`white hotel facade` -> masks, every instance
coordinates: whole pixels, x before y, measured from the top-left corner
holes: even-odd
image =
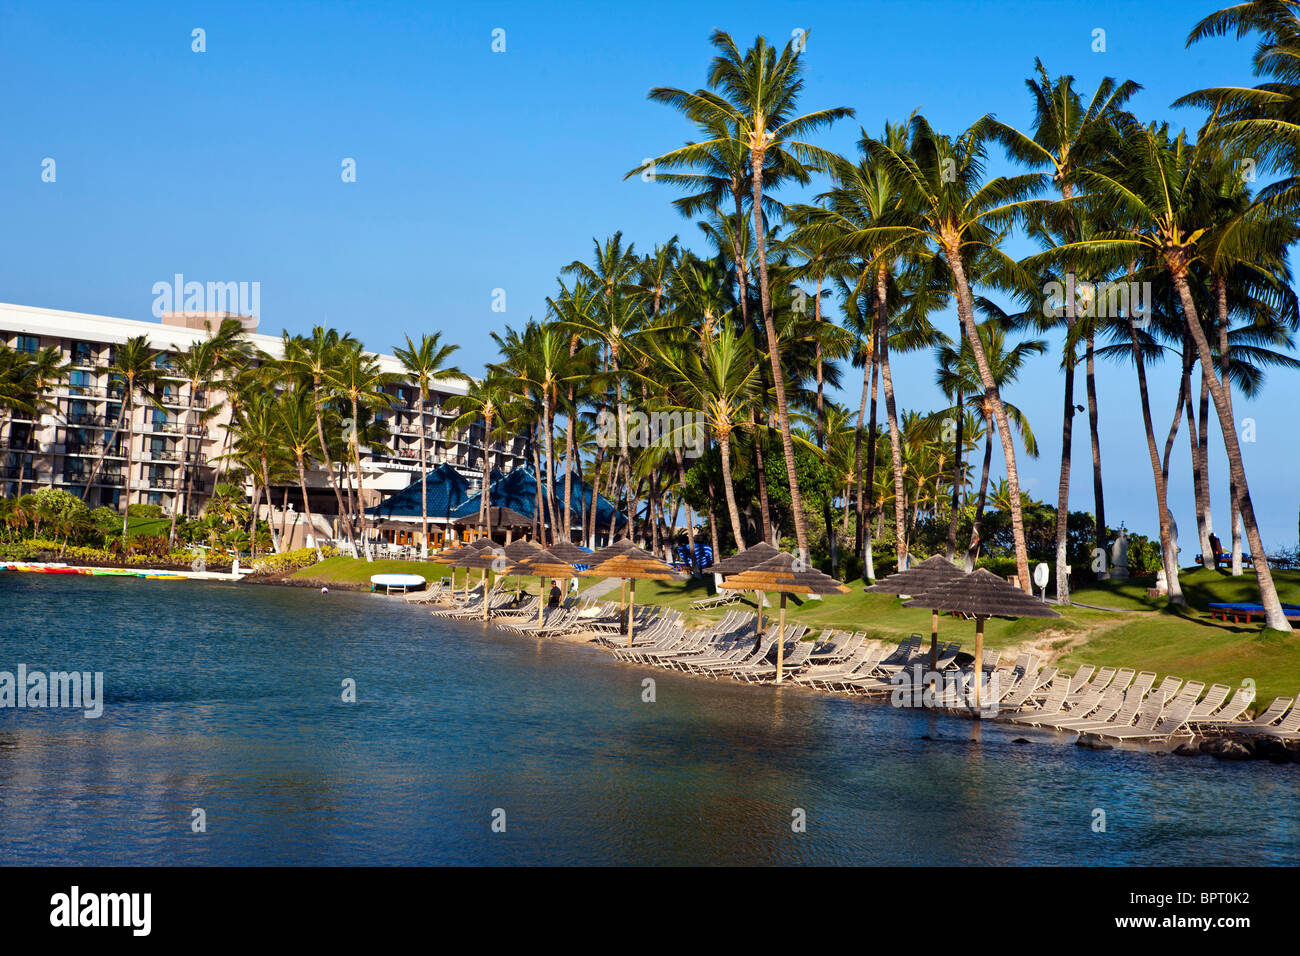
[[[108,449],[101,470],[84,497],[89,506],[125,507],[126,474],[131,476],[130,503],[158,504],[169,515],[183,499],[183,462],[193,468],[190,514],[196,514],[212,491],[217,459],[224,452],[229,414],[226,407],[200,422],[200,414],[225,398],[217,388],[203,387],[193,396],[194,412],[187,422],[190,385],[178,375],[168,376],[175,355],[208,335],[205,322],[216,328],[226,313],[166,313],[160,321],[141,321],[0,303],[0,342],[29,353],[53,345],[72,369],[46,397],[48,405],[35,415],[16,413],[0,420],[0,493],[10,497],[17,491],[21,467],[24,493],[53,485],[81,496],[98,457]],[[523,439],[485,446],[482,422],[458,433],[449,428],[455,414],[444,407],[444,400],[466,391],[465,384],[451,381],[436,384],[422,416],[416,410],[416,387],[406,382],[388,389],[397,398],[394,407],[377,416],[389,425],[388,441],[362,456],[368,507],[420,477],[420,434],[425,436],[428,465],[452,464],[478,491],[486,453],[492,466],[507,470],[525,462]],[[108,373],[117,346],[141,334],[161,354],[161,408],[137,402],[131,448],[125,426],[114,437],[114,429],[121,412],[121,390],[110,383]],[[337,503],[327,475],[318,469],[308,476],[311,511],[324,516],[336,515]],[[278,359],[282,352],[282,338],[256,333],[257,318],[233,315],[243,323],[253,347]],[[302,508],[297,483],[273,489],[274,504],[280,505],[282,491],[293,507]],[[382,370],[403,375],[401,364],[391,355],[377,354]]]

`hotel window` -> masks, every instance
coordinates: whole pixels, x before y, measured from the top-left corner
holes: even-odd
[[[29,353],[36,353],[39,349],[39,338],[32,336],[28,336],[20,335],[16,337],[15,348],[19,351]]]
[[[74,364],[83,365],[88,365],[93,363],[93,350],[90,344],[83,342],[75,342],[72,347],[72,360]]]
[[[70,390],[75,394],[81,393],[81,390],[93,384],[93,381],[89,373],[84,371],[73,371],[69,373],[68,380]]]

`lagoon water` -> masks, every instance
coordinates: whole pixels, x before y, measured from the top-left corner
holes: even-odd
[[[244,585],[0,573],[0,670],[91,670],[105,674],[104,715],[86,720],[79,711],[0,709],[0,860],[13,864],[957,864],[1295,864],[1300,862],[1300,767],[1077,749],[1068,738],[1034,733],[1031,744],[1014,744],[1018,731],[819,693],[705,680],[616,662],[594,648],[528,640],[474,623],[443,622],[393,597]],[[194,808],[206,814],[206,833],[191,831]],[[655,703],[642,702],[645,677],[655,678]],[[356,682],[357,702],[341,699],[346,679]],[[1094,832],[1097,810],[1105,810],[1106,832]],[[796,810],[806,818],[805,832],[794,832]]]

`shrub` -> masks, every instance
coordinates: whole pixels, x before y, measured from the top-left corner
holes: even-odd
[[[163,518],[163,510],[160,505],[152,504],[131,504],[128,508],[128,516],[132,517],[149,518]]]
[[[252,565],[252,574],[259,575],[286,574],[314,564],[317,560],[316,548],[302,548],[277,554],[265,555]],[[336,556],[339,552],[331,546],[321,548],[321,555],[326,558]]]

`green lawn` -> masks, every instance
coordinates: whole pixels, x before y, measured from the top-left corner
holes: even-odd
[[[1174,612],[1145,596],[1151,579],[1101,583],[1075,592],[1075,601],[1114,609],[1065,608],[1060,619],[989,620],[984,631],[986,648],[1004,650],[1004,658],[1029,647],[1068,671],[1081,664],[1123,666],[1210,683],[1220,682],[1235,686],[1247,678],[1257,681],[1259,705],[1265,706],[1275,697],[1300,693],[1300,637],[1265,631],[1260,623],[1235,625],[1210,619],[1208,603],[1258,601],[1258,593],[1253,572],[1234,579],[1227,573],[1197,569],[1180,575],[1191,609]],[[788,621],[807,624],[815,635],[825,628],[864,630],[883,639],[899,639],[913,633],[929,635],[929,610],[905,608],[897,597],[863,594],[861,582],[854,582],[849,593],[816,601],[790,597],[787,609]],[[431,580],[445,577],[450,570],[441,564],[399,561],[365,562],[339,556],[293,574],[292,578],[321,583],[367,584],[370,574],[386,572],[421,573]],[[682,583],[636,582],[636,602],[680,609],[691,624],[717,619],[737,605],[705,611],[690,610],[689,603],[712,593],[712,578]],[[968,651],[974,644],[974,623],[953,617],[940,618],[940,639],[960,641]],[[1283,602],[1300,603],[1300,571],[1274,571]],[[771,594],[766,614],[777,615],[779,597]],[[755,608],[754,594],[742,595],[743,607]],[[604,595],[605,600],[619,600],[618,587]],[[536,579],[525,579],[526,589],[536,592]],[[457,580],[463,582],[464,571],[457,571]],[[581,578],[584,589],[594,583]]]

